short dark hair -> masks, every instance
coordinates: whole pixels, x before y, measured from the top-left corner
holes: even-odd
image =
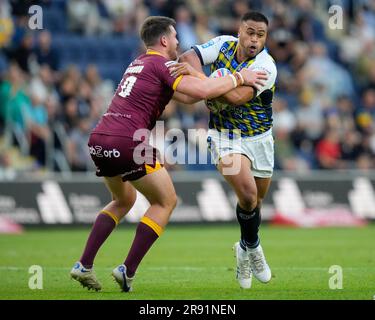
[[[269,22],[266,16],[259,12],[252,11],[246,13],[242,16],[241,21],[247,21],[249,20],[257,22],[264,22],[268,27],[269,23]]]
[[[176,27],[176,21],[171,18],[163,16],[151,16],[146,18],[141,27],[140,32],[140,36],[146,46],[147,47],[155,44],[160,37],[161,36],[170,33],[170,26]]]

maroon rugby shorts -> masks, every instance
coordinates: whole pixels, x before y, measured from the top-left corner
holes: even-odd
[[[128,181],[136,180],[146,175],[156,171],[162,167],[158,158],[158,150],[145,142],[139,141],[135,141],[130,137],[126,137],[102,134],[100,133],[91,133],[88,144],[90,155],[96,166],[96,175],[99,176],[111,177],[121,175],[124,182],[125,181],[130,180]]]

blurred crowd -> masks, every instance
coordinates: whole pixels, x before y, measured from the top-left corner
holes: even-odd
[[[148,15],[166,15],[176,19],[181,53],[193,45],[205,42],[218,35],[226,34],[236,36],[241,15],[250,10],[261,11],[270,19],[267,47],[277,63],[278,77],[273,107],[276,169],[302,172],[315,169],[355,169],[368,170],[375,167],[375,1],[371,0],[206,0],[62,0],[18,1],[0,0],[0,175],[20,171],[89,171],[93,169],[86,146],[89,134],[108,105],[117,84],[116,78],[108,79],[98,68],[98,64],[62,63],[61,52],[54,44],[58,36],[55,30],[80,39],[102,37],[121,39],[130,35],[137,36],[140,24]],[[170,102],[162,116],[166,130],[178,128],[186,132],[193,128],[207,130],[208,111],[203,102],[188,106]],[[30,8],[35,3],[51,14],[44,16],[49,20],[42,30],[30,30]],[[168,165],[169,170],[214,170],[213,165],[181,165]],[[194,139],[186,139],[185,148],[204,152]],[[343,14],[342,21],[335,16],[341,12],[328,10],[333,5],[339,5]],[[134,45],[131,53],[135,56],[144,50],[141,45]],[[127,65],[123,65],[119,73],[119,80]]]

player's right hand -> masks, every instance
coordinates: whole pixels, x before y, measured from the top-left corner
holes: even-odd
[[[262,71],[256,71],[250,70],[246,68],[243,68],[240,72],[244,79],[244,85],[249,86],[255,87],[258,91],[265,85],[265,81],[268,79],[267,74],[266,72]]]
[[[177,63],[173,64],[169,67],[169,70],[172,76],[177,77],[181,75],[189,75],[197,77],[199,77],[199,72],[195,69],[189,64],[185,62],[181,63]]]

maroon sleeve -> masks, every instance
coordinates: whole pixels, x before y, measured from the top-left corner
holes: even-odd
[[[176,62],[174,61],[167,61],[165,62],[161,60],[158,61],[160,61],[157,65],[157,70],[163,82],[168,86],[174,90],[176,90],[176,88],[178,84],[181,80],[183,76],[175,77],[171,76],[168,67]]]

